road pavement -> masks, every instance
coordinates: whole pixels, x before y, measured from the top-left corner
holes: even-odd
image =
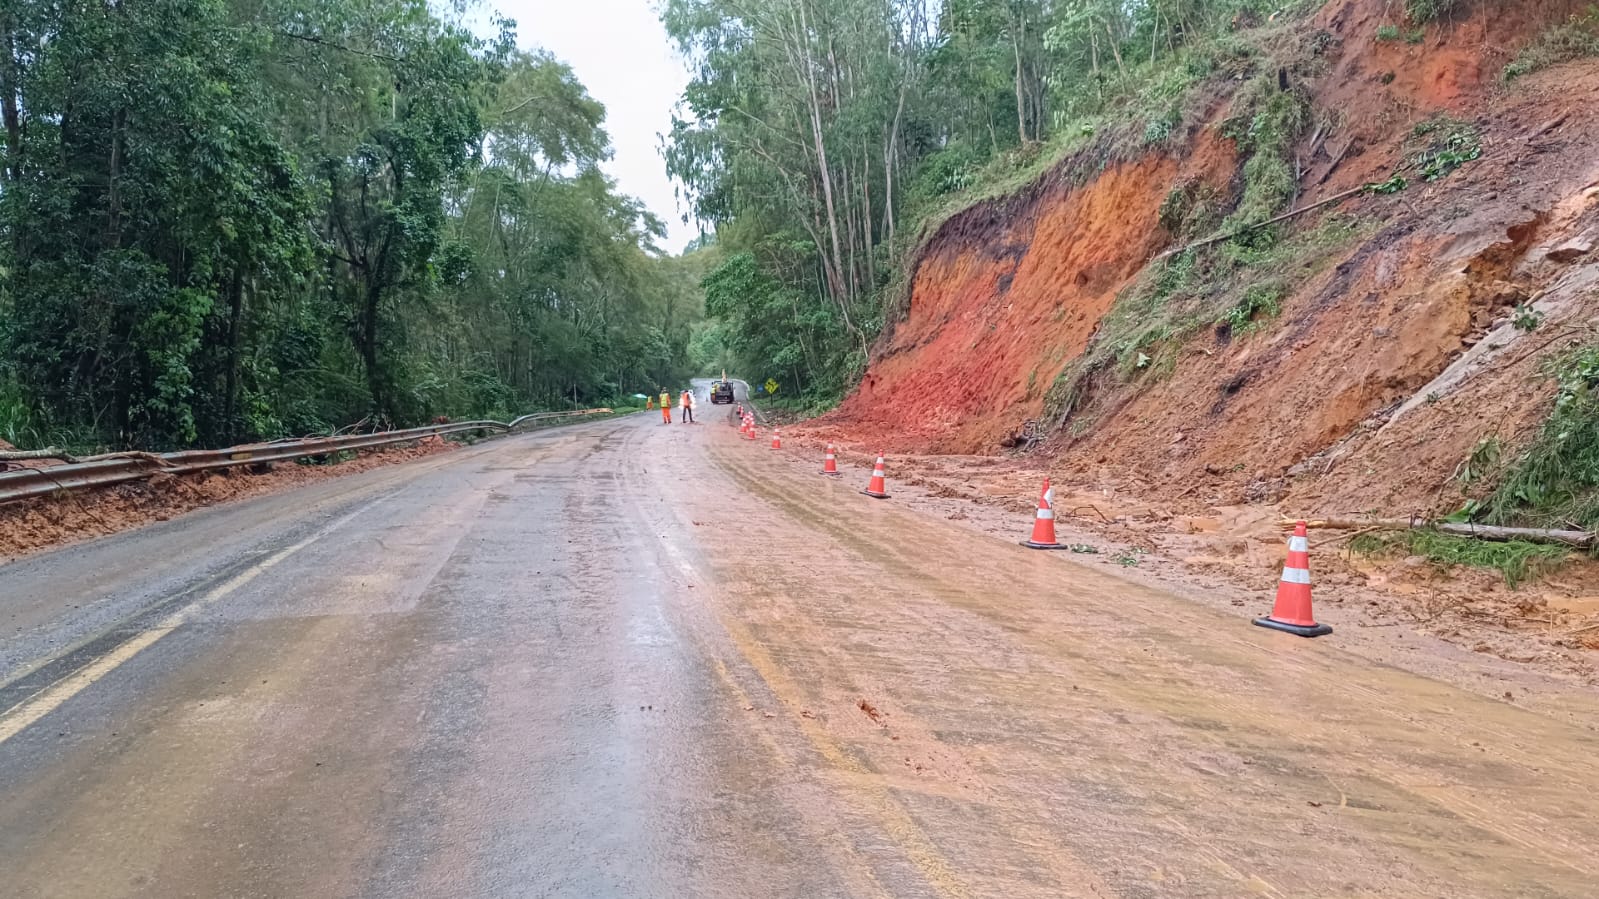
[[[649,413],[515,437],[210,510],[0,567],[0,895],[7,897],[1202,897],[1289,896],[1590,897],[1599,879],[1599,733],[1342,653],[1335,637],[1307,642],[1081,565],[859,495],[865,470],[834,480],[734,434],[728,409],[709,405],[700,386],[699,425],[665,424]]]

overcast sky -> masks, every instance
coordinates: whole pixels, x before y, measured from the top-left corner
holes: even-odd
[[[687,72],[655,13],[656,0],[485,0],[485,5],[516,21],[519,46],[544,48],[571,66],[578,78],[606,109],[606,128],[614,147],[614,157],[605,167],[622,192],[639,198],[668,225],[668,236],[662,249],[678,253],[697,233],[696,227],[682,223],[683,210],[678,208],[659,148],[660,136],[670,129],[670,112],[687,82]]]

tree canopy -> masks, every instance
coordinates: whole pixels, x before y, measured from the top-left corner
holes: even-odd
[[[696,285],[703,262],[666,256],[656,246],[662,224],[600,171],[610,152],[602,108],[562,63],[542,52],[516,50],[512,22],[488,40],[436,14],[425,0],[10,0],[0,11],[0,102],[6,126],[0,197],[0,437],[144,447],[208,444],[322,431],[363,418],[409,423],[440,415],[506,415],[536,407],[597,403],[673,381],[687,372],[689,337],[701,315]]]

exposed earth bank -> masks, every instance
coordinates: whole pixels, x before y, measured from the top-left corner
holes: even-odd
[[[1585,2],[1483,3],[1401,41],[1388,32],[1398,13],[1381,0],[1327,3],[1307,24],[1287,23],[1266,45],[1281,87],[1303,98],[1309,116],[1291,151],[1299,208],[1357,191],[1287,223],[1280,247],[1230,271],[1237,284],[1186,286],[1170,270],[1177,251],[1216,230],[1188,234],[1174,208],[1179,198],[1211,197],[1236,206],[1247,180],[1235,121],[1247,91],[1222,85],[1193,93],[1169,144],[1128,154],[1098,140],[1023,190],[958,212],[928,237],[914,263],[906,310],[878,346],[862,384],[835,412],[784,433],[809,451],[831,440],[860,453],[888,450],[898,476],[942,496],[969,499],[1022,515],[1035,504],[1041,473],[1056,479],[1061,520],[1124,545],[1143,545],[1192,571],[1270,587],[1282,558],[1281,518],[1446,516],[1483,491],[1485,446],[1500,465],[1519,454],[1547,418],[1556,388],[1550,363],[1599,338],[1599,60],[1558,64],[1508,82],[1501,73],[1538,36],[1586,9]],[[1476,650],[1580,666],[1599,637],[1599,566],[1579,559],[1512,591],[1498,575],[1405,556],[1370,557],[1348,551],[1348,535],[1326,532],[1313,562],[1327,587],[1360,587],[1378,620],[1407,619]],[[1443,133],[1452,147],[1472,146],[1432,181],[1421,162]],[[1278,307],[1241,305],[1255,288],[1270,288]],[[1390,194],[1359,190],[1404,175],[1408,187]],[[1026,453],[1014,448],[1031,420],[1040,439]],[[1508,631],[1527,637],[1508,649],[1493,642]]]

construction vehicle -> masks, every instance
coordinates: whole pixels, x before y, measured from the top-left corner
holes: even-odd
[[[711,386],[710,395],[712,404],[733,404],[735,400],[734,388],[732,382],[727,379],[724,371],[721,379],[713,382]]]

